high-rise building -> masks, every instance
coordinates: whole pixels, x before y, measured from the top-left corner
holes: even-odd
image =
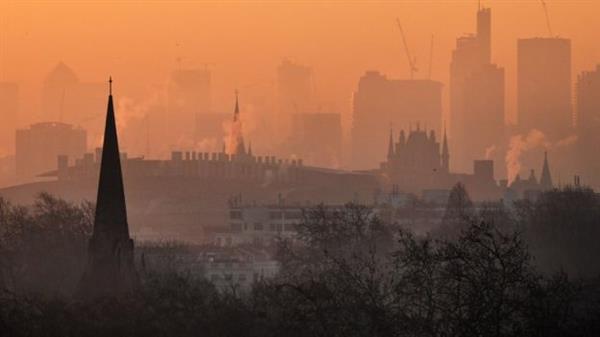
[[[72,158],[79,158],[86,152],[87,146],[87,134],[85,130],[65,123],[39,123],[31,125],[29,129],[21,129],[16,131],[16,150],[15,154],[16,168],[17,175],[23,177],[30,177],[38,175],[54,169],[57,166],[58,156],[66,156]]]
[[[275,119],[277,125],[275,127],[276,136],[281,140],[288,138],[290,134],[292,126],[292,115],[299,113],[307,113],[314,110],[314,93],[312,69],[310,67],[296,63],[285,58],[277,69],[277,113]]]
[[[600,144],[600,65],[593,71],[586,71],[581,73],[578,77],[576,88],[576,103],[577,107],[576,126],[578,141],[576,149],[578,168],[586,183],[596,187],[600,186],[600,177],[597,176],[600,169],[600,158],[596,155],[598,144]]]
[[[428,80],[391,80],[381,73],[374,71],[369,71],[359,79],[358,88],[353,98],[352,146],[352,163],[355,168],[373,168],[385,154],[386,142],[381,136],[381,130],[389,128],[390,124],[400,128],[409,128],[419,123],[425,127],[439,133],[441,129],[442,111],[442,84],[436,81]]]
[[[66,123],[80,126],[87,131],[91,139],[96,139],[101,137],[102,133],[102,113],[104,101],[104,90],[105,85],[102,83],[81,81],[74,71],[63,62],[59,62],[50,72],[44,80],[41,94],[41,113],[40,120],[43,122],[51,122]]]
[[[504,174],[504,142],[507,137],[505,123],[505,92],[504,69],[493,64],[486,64],[473,72],[465,79],[464,86],[465,90],[463,111],[465,116],[462,133],[458,134],[457,138],[460,142],[460,147],[455,150],[462,155],[461,161],[466,162],[482,158],[493,159],[496,166],[495,171]]]
[[[487,8],[480,8],[477,13],[477,34],[464,36],[457,39],[456,47],[452,54],[450,69],[450,136],[454,151],[453,158],[453,167],[460,171],[465,171],[473,160],[485,157],[489,157],[492,149],[500,146],[504,139],[505,124],[504,119],[504,69],[491,63],[491,10]],[[499,167],[503,166],[500,158],[488,158],[494,160]]]
[[[18,101],[19,89],[17,83],[7,82],[0,82],[0,114],[2,122],[0,125],[0,157],[15,153],[14,152],[14,137],[17,126],[19,102]]]
[[[576,94],[577,110],[576,121],[577,129],[580,134],[598,135],[598,140],[600,140],[600,65],[597,65],[597,68],[593,71],[583,71],[578,77],[576,88],[577,92]]]
[[[190,143],[206,137],[206,135],[202,134],[203,129],[198,127],[198,116],[202,114],[206,114],[211,112],[211,74],[208,69],[180,69],[172,72],[168,87],[167,121],[166,119],[167,130],[169,142],[176,144],[182,142]]]
[[[573,119],[571,101],[571,40],[562,38],[530,38],[518,40],[518,94],[517,98],[518,104],[518,120],[520,131],[525,132],[534,129],[541,131],[549,140],[557,140],[566,136],[572,131]]]
[[[340,163],[342,136],[341,115],[336,113],[301,113],[292,115],[292,130],[290,140],[290,148],[292,153],[299,157],[304,159],[307,164],[315,166],[337,167]]]
[[[313,94],[312,71],[310,67],[295,63],[285,58],[277,69],[277,80],[278,106],[280,114],[290,117],[292,113],[304,113],[312,109],[313,99]]]

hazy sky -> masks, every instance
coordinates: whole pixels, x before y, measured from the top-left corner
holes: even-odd
[[[408,77],[408,66],[394,18],[401,19],[411,49],[422,72],[416,76],[428,76],[430,35],[435,34],[432,78],[444,82],[447,90],[450,55],[458,36],[475,31],[475,16],[477,1],[299,1],[263,2],[241,1],[80,1],[22,1],[0,0],[0,80],[20,81],[24,108],[30,118],[36,115],[38,95],[42,79],[60,59],[71,66],[83,81],[104,81],[110,73],[115,80],[115,90],[128,95],[139,95],[158,84],[164,83],[179,58],[182,67],[201,66],[206,63],[214,72],[214,101],[216,108],[230,110],[233,90],[238,88],[268,97],[274,88],[275,67],[285,56],[314,68],[318,98],[325,109],[348,114],[352,95],[361,74],[367,69],[377,69],[393,77]],[[540,0],[482,1],[483,5],[493,8],[493,61],[506,68],[508,113],[512,115],[515,109],[516,53],[516,39],[520,37],[548,36],[546,22]],[[600,63],[600,0],[546,0],[554,34],[573,39],[573,76]]]

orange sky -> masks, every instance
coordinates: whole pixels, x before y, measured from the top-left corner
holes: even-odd
[[[276,66],[285,56],[314,68],[318,97],[324,110],[346,113],[350,111],[351,95],[361,74],[367,69],[377,69],[393,77],[408,77],[408,67],[395,21],[396,16],[402,21],[411,48],[421,69],[428,69],[430,36],[435,33],[433,77],[447,84],[450,53],[458,35],[474,32],[477,1],[301,1],[263,2],[239,1],[147,1],[22,1],[0,0],[0,80],[18,81],[21,85],[24,114],[20,123],[33,121],[39,109],[37,102],[41,81],[56,63],[62,60],[73,68],[84,81],[103,81],[111,74],[115,80],[115,89],[126,95],[139,95],[166,80],[170,71],[177,66],[178,56],[183,67],[208,65],[214,72],[214,104],[218,110],[230,112],[234,87],[268,97],[272,94]],[[481,1],[493,10],[493,61],[506,68],[507,82],[507,109],[510,116],[515,111],[516,39],[520,37],[546,36],[547,32],[543,9],[538,0]],[[573,39],[573,76],[600,63],[600,0],[546,0],[555,34]],[[426,76],[426,70],[417,76]]]

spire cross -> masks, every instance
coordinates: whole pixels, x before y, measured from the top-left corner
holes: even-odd
[[[109,76],[109,95],[112,95],[112,76]]]

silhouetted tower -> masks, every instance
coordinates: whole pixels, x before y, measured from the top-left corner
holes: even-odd
[[[394,157],[394,144],[393,135],[393,131],[394,130],[390,129],[389,139],[388,150],[388,154],[387,156],[388,160]]]
[[[233,141],[235,141],[235,145],[233,154],[238,155],[245,155],[246,151],[244,141],[242,127],[242,123],[240,117],[239,103],[238,94],[236,90],[236,98],[234,114],[232,128],[232,133]]]
[[[547,158],[547,152],[544,152],[544,159],[541,177],[540,180],[540,187],[544,190],[549,190],[553,188],[553,185],[551,175]]]
[[[129,232],[117,134],[112,94],[112,79],[109,79],[109,96],[101,163],[93,233],[88,245],[88,263],[80,285],[80,296],[87,298],[92,298],[102,296],[116,296],[133,291],[137,283],[137,275],[134,268],[134,245]]]
[[[504,118],[504,69],[491,63],[491,9],[480,7],[477,13],[477,33],[459,37],[456,41],[456,47],[453,51],[450,67],[450,134],[453,150],[453,168],[461,171],[468,169],[472,160],[484,157],[488,149],[497,147],[503,140],[505,127]],[[496,169],[501,169],[503,165],[499,161]]]
[[[531,39],[518,39],[518,47],[517,82],[518,88],[517,97],[519,126],[524,133],[532,129],[540,130],[549,140],[558,140],[567,136],[572,129],[573,121],[571,102],[571,40],[561,38],[531,38]]]
[[[477,15],[477,38],[479,46],[480,51],[481,63],[487,64],[491,62],[491,8],[479,8]]]
[[[442,167],[445,172],[449,172],[449,159],[450,159],[448,143],[447,138],[446,130],[444,127],[444,132],[442,150],[441,157]]]

